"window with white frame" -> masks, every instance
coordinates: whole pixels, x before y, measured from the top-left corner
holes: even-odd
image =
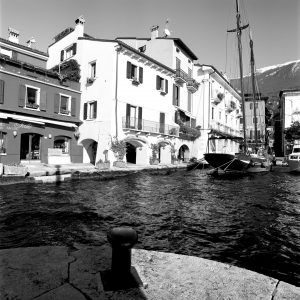
[[[73,46],[70,47],[65,50],[65,59],[67,59],[73,56]]]
[[[67,95],[60,94],[60,98],[59,111],[60,114],[69,115],[70,115],[71,97]]]
[[[94,61],[95,62],[91,62],[90,65],[90,78],[96,78],[96,62]]]
[[[1,131],[0,132],[0,155],[2,154],[6,154],[6,133],[5,133]]]
[[[77,47],[77,43],[75,43],[66,48],[62,50],[61,49],[61,54],[60,61],[63,61],[70,58],[76,54]]]
[[[26,85],[25,98],[25,107],[31,109],[37,109],[39,108],[40,96],[40,89],[35,87]]]
[[[86,120],[92,120],[97,118],[97,101],[90,101],[84,104],[84,114],[83,119]]]

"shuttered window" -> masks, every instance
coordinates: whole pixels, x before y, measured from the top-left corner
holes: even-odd
[[[178,106],[180,106],[180,87],[174,84],[173,85],[173,105]]]
[[[5,82],[2,80],[0,80],[0,104],[3,104],[4,102],[4,90]]]
[[[19,107],[23,107],[25,106],[26,90],[26,86],[24,85],[20,85],[19,90],[19,98],[18,105]]]
[[[130,62],[128,61],[127,60],[126,74],[126,78],[129,79],[133,79],[136,86],[137,85],[143,83],[143,69],[142,67],[138,67]]]
[[[40,100],[40,110],[42,111],[46,111],[47,107],[47,92],[44,90],[42,90]]]
[[[76,102],[77,102],[75,97],[72,97],[71,100],[71,116],[76,117],[76,110],[77,112],[76,107]]]

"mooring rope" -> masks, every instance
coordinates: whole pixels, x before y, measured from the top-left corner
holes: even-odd
[[[219,168],[229,163],[229,165],[224,169],[226,169],[230,166],[233,161],[237,159],[237,158],[232,159],[231,161],[224,163],[224,164],[217,167],[212,170],[217,170]]]
[[[205,159],[203,158],[202,157],[199,161],[199,162],[195,167],[190,170],[191,171],[197,168]],[[203,167],[204,169],[204,166]]]

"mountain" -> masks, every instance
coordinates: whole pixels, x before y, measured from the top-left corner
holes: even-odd
[[[267,104],[267,108],[270,110],[274,110],[278,104],[279,97],[279,93],[281,90],[294,89],[300,89],[300,60],[296,60],[298,61],[289,62],[282,64],[270,66],[259,69],[256,70],[256,79],[258,87],[259,92],[264,96],[269,97]],[[244,83],[245,93],[252,93],[251,82],[250,74],[244,77]],[[239,79],[233,79],[229,81],[236,89],[240,90],[240,84]]]

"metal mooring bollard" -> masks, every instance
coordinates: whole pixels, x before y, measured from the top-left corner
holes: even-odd
[[[116,275],[120,275],[120,276],[131,273],[131,250],[138,240],[138,236],[135,230],[131,228],[125,227],[118,227],[110,230],[107,235],[108,240],[111,245],[112,249],[112,258],[111,271]]]
[[[134,267],[131,266],[131,250],[138,240],[138,236],[135,230],[131,228],[127,227],[117,227],[110,230],[107,235],[108,240],[111,245],[112,249],[112,255],[111,270],[101,271],[101,275],[103,286],[105,291],[114,290],[119,290],[137,287],[141,286],[142,282],[138,275],[138,274]]]

